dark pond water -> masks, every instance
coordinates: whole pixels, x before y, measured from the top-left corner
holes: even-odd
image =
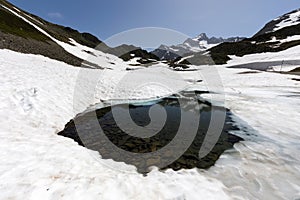
[[[206,169],[213,165],[224,151],[233,147],[234,143],[241,141],[240,137],[230,134],[229,131],[239,129],[232,124],[230,111],[222,107],[212,106],[210,103],[201,101],[194,94],[186,93],[182,93],[180,97],[174,96],[153,102],[145,102],[141,104],[121,104],[104,108],[78,116],[67,124],[64,130],[58,134],[73,139],[81,145],[93,150],[97,150],[104,159],[112,159],[119,162],[135,165],[140,173],[148,173],[150,166],[157,166],[162,170],[170,168],[175,170],[197,168]],[[210,144],[206,141],[209,128],[211,122],[212,112],[217,116],[225,112],[220,133],[215,133],[216,136],[210,140]],[[129,116],[124,121],[116,120],[113,114],[113,109],[118,111],[119,114],[128,112]],[[212,145],[211,150],[208,154],[202,157],[198,154],[203,145]],[[158,118],[163,117],[163,115],[167,116],[165,122],[156,122],[154,118]],[[150,133],[153,132],[152,136],[146,137],[142,134],[143,130]],[[166,111],[150,109],[158,105]],[[212,134],[215,126],[211,126]],[[149,126],[154,120],[154,126]],[[130,118],[133,122],[127,121]],[[161,127],[156,127],[156,123]],[[153,117],[151,122],[151,116]]]

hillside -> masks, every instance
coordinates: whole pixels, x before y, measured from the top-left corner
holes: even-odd
[[[51,23],[41,18],[16,7],[5,0],[0,0],[0,36],[2,39],[0,42],[0,49],[8,49],[24,53],[41,55],[70,64],[74,66],[80,66],[101,68],[101,64],[103,59],[98,56],[107,53],[111,54],[121,58],[126,61],[131,59],[137,57],[142,61],[139,62],[148,62],[148,59],[153,59],[158,60],[158,58],[152,54],[137,47],[125,48],[123,46],[112,48],[109,47],[95,36],[88,33],[81,33],[71,28]],[[133,54],[137,56],[128,57],[128,55],[133,55]],[[115,59],[111,55],[111,59]]]
[[[101,42],[98,38],[88,33],[80,33],[72,28],[60,26],[46,21],[21,9],[17,8],[5,0],[0,0],[0,35],[2,39],[0,42],[0,49],[9,49],[20,52],[43,55],[47,57],[66,62],[66,63],[77,66],[81,66],[83,59],[78,57],[67,51],[64,48],[51,38],[52,37],[59,41],[66,43],[70,45],[75,45],[70,42],[69,38],[71,38],[81,45],[93,48],[100,44]],[[40,31],[37,27],[45,31],[47,35]]]
[[[212,57],[216,64],[224,64],[230,59],[229,55],[242,56],[252,54],[270,52],[278,52],[300,45],[300,13],[299,9],[289,13],[275,19],[265,25],[265,27],[252,37],[248,38],[236,43],[223,43],[209,50]]]

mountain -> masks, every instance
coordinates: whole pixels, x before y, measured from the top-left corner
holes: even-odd
[[[3,0],[0,0],[0,38],[1,36],[0,47],[2,49],[8,49],[24,53],[38,54],[43,55],[47,57],[66,62],[66,63],[77,66],[81,65],[82,59],[79,58],[67,52],[59,45],[34,27],[30,23],[37,24],[42,28],[48,32],[51,36],[58,38],[62,41],[68,42],[68,37],[76,38],[79,42],[83,43],[87,43],[91,45],[94,41],[94,38],[87,34],[81,34],[71,29],[49,23],[36,16],[31,15],[31,14],[16,8],[11,4]],[[91,37],[93,41],[90,41]],[[27,20],[29,23],[26,23]]]
[[[105,58],[103,53],[109,53],[117,56],[123,59],[132,49],[128,49],[121,47],[111,48],[90,33],[81,33],[71,28],[51,23],[41,18],[16,7],[10,3],[4,0],[0,0],[0,49],[8,49],[22,53],[43,55],[44,56],[70,64],[74,66],[82,66],[95,68],[102,68],[99,64]],[[134,48],[134,54],[146,60],[149,58],[158,59],[157,57],[139,48]],[[110,60],[109,62],[114,63],[112,60],[117,60],[113,56],[109,56]],[[120,49],[123,49],[123,54],[120,54]],[[89,61],[85,60],[90,57]]]
[[[198,52],[202,52],[224,42],[236,42],[240,41],[245,38],[237,37],[233,37],[225,39],[221,37],[219,38],[213,37],[209,38],[205,33],[201,33],[201,34],[194,38],[189,38],[184,41],[183,44],[175,45],[170,46],[162,45],[157,49],[155,49],[152,53],[159,57],[162,60],[173,60],[179,57],[190,54]]]
[[[300,45],[300,9],[298,9],[281,16],[269,22],[253,36],[249,38],[245,38],[235,37],[226,39],[213,37],[211,38],[207,37],[207,35],[203,33],[195,38],[186,40],[183,44],[171,46],[170,47],[163,45],[151,52],[163,60],[169,60],[172,65],[191,64],[195,65],[210,64],[225,64],[229,61],[231,56],[236,56],[240,57],[245,55],[270,52],[278,52]]]
[[[300,9],[298,9],[286,14],[279,17],[273,20],[268,23],[259,31],[252,37],[243,40],[235,43],[230,43],[226,42],[212,48],[209,51],[212,58],[217,64],[225,64],[233,55],[241,57],[242,56],[252,54],[270,52],[277,52],[285,50],[295,46],[300,45]]]
[[[117,47],[112,48],[107,45],[96,37],[88,33],[82,33],[69,27],[66,27],[51,23],[37,16],[31,14],[18,8],[4,0],[0,0],[0,49],[8,49],[23,53],[41,55],[76,66],[81,66],[93,68],[103,68],[100,63],[110,63],[109,68],[115,67],[119,60],[128,61],[135,65],[151,63],[160,60],[168,60],[174,67],[178,64],[193,64],[197,65],[214,63],[219,64],[224,64],[234,56],[241,56],[258,53],[271,52],[277,52],[285,50],[295,46],[300,45],[300,9],[291,12],[281,16],[269,22],[251,38],[234,37],[225,39],[213,37],[209,37],[204,33],[194,38],[189,38],[181,44],[169,46],[163,45],[150,53],[140,48],[125,44]]]
[[[257,36],[277,31],[283,28],[300,24],[300,9],[298,9],[283,15],[271,21],[264,26],[255,36]]]

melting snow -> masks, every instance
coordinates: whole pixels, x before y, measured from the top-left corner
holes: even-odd
[[[274,61],[293,60],[300,60],[300,46],[296,46],[286,50],[278,52],[270,52],[254,54],[251,54],[240,57],[236,56],[230,56],[231,60],[229,62],[228,60],[228,65],[233,65],[244,64],[254,62],[261,62]]]
[[[294,35],[292,36],[288,36],[287,38],[279,40],[274,36],[272,39],[272,40],[265,42],[267,43],[274,42],[278,42],[282,44],[283,43],[285,43],[295,41],[300,40],[300,35]]]
[[[194,170],[176,172],[170,171],[163,173],[154,170],[146,178],[137,173],[134,167],[108,160],[102,160],[99,154],[79,146],[70,139],[55,135],[58,131],[63,129],[64,125],[77,114],[73,112],[73,94],[78,74],[80,70],[96,72],[101,70],[83,69],[75,68],[64,63],[52,60],[41,56],[21,54],[7,50],[0,50],[0,72],[1,76],[0,99],[0,118],[0,136],[2,143],[0,147],[0,156],[1,160],[0,171],[2,183],[0,189],[0,199],[7,199],[197,199],[201,198],[208,199],[229,199],[223,189],[223,184],[214,178],[210,178]],[[121,71],[115,71],[115,75],[111,73],[103,79],[97,92],[103,96],[109,95],[114,91],[113,86],[115,81],[125,72]],[[137,93],[138,97],[142,98],[153,95],[153,91],[149,89],[149,93]],[[80,107],[86,107],[87,99],[82,99]],[[131,88],[125,88],[124,94],[133,90]],[[149,73],[141,74],[144,79]],[[95,102],[99,102],[99,97],[95,97]],[[165,80],[174,81],[165,76]],[[164,95],[158,91],[157,95]],[[157,69],[152,67],[153,72]],[[164,70],[160,70],[162,75]]]
[[[300,10],[294,13],[290,14],[288,18],[284,20],[277,24],[273,31],[276,31],[286,27],[292,26],[300,24]]]
[[[73,95],[78,73],[82,70],[93,73],[98,71],[105,72],[103,78],[96,89],[94,104],[103,98],[109,99],[113,98],[114,86],[124,74],[124,70],[96,70],[75,68],[64,63],[52,60],[41,56],[21,54],[7,50],[0,50],[1,83],[0,92],[0,113],[1,119],[6,119],[0,122],[0,135],[2,143],[0,147],[0,157],[2,161],[0,168],[1,179],[6,181],[2,183],[0,190],[2,199],[83,199],[194,199],[230,199],[234,197],[241,199],[255,199],[259,198],[278,199],[292,199],[299,198],[300,173],[299,144],[300,138],[299,131],[300,107],[299,98],[289,96],[300,93],[299,83],[291,80],[294,76],[270,73],[240,74],[246,69],[228,69],[223,66],[217,67],[224,84],[226,97],[226,105],[238,116],[237,121],[241,120],[245,121],[252,127],[254,135],[250,136],[241,135],[246,141],[235,145],[235,148],[223,154],[215,166],[206,171],[190,170],[184,170],[177,172],[169,170],[165,173],[154,170],[146,178],[137,173],[134,167],[108,160],[102,160],[99,154],[79,146],[70,139],[55,135],[77,113],[73,111]],[[166,82],[175,83],[179,82],[168,76],[163,66],[155,65],[143,73],[143,69],[137,76],[146,79],[152,74],[160,75]],[[150,88],[140,93],[134,93],[136,98],[145,98],[160,95],[167,95],[168,90],[154,90]],[[199,72],[175,72],[181,74],[185,80],[198,79],[201,74],[207,67],[198,67]],[[190,85],[190,83],[178,83],[178,90],[189,85],[193,89],[205,89],[205,83],[198,83],[194,80],[194,85]],[[131,88],[123,88],[120,97],[128,96],[136,85],[133,83]],[[83,95],[79,107],[84,109],[89,105],[88,100]],[[206,99],[219,98],[215,95],[202,95]]]

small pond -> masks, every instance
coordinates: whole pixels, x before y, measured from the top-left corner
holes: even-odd
[[[155,101],[147,101],[137,104],[118,104],[113,106],[109,106],[82,114],[71,120],[59,134],[73,139],[81,145],[99,152],[103,159],[112,159],[118,162],[124,162],[136,166],[138,171],[145,174],[149,171],[149,167],[156,166],[163,170],[170,168],[175,170],[196,168],[205,169],[213,166],[223,152],[228,149],[232,148],[235,143],[244,139],[228,132],[239,130],[232,122],[232,114],[229,110],[222,107],[213,106],[208,102],[199,99],[200,92],[195,92],[183,92],[179,95],[175,95]],[[212,115],[212,111],[217,115],[223,113],[224,119],[220,133],[216,133],[217,137],[209,153],[200,159],[199,152],[206,138]],[[153,125],[153,134],[149,137],[139,137],[139,133],[151,123],[151,117],[160,116],[166,114],[165,122],[161,123],[159,131]],[[118,113],[127,112],[132,121],[119,122],[114,117],[114,108]],[[183,121],[190,127],[185,127],[180,137],[177,137],[181,128]],[[164,109],[164,113],[159,109],[151,109],[154,105]],[[135,135],[127,133],[131,131],[135,132]],[[151,132],[151,126],[146,130]],[[195,130],[194,124],[198,125]],[[189,138],[186,142],[184,138]],[[182,116],[186,117],[183,120]],[[167,148],[165,146],[172,146]],[[122,124],[120,129],[120,123]],[[177,142],[172,141],[177,140]]]

